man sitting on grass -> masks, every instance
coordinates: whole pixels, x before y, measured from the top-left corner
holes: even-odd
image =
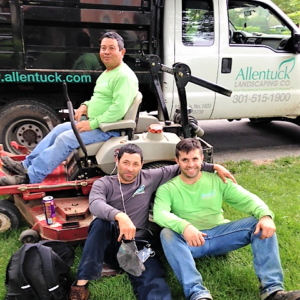
[[[154,221],[164,228],[161,232],[161,240],[165,255],[178,280],[182,285],[186,298],[192,300],[199,300],[212,299],[210,292],[205,288],[201,275],[195,265],[194,258],[222,255],[250,244],[252,248],[254,268],[260,283],[260,296],[262,300],[300,300],[300,291],[285,292],[283,286],[283,276],[275,231],[276,229],[273,219],[274,215],[265,203],[257,196],[251,193],[240,186],[229,181],[225,184],[213,173],[201,172],[201,166],[203,159],[201,144],[196,139],[186,139],[179,142],[176,147],[176,161],[182,173],[157,189],[154,205]],[[232,222],[224,219],[222,207],[223,201],[240,211],[253,216]]]

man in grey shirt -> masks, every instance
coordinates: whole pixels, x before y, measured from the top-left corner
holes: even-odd
[[[119,266],[116,257],[122,238],[126,240],[136,239],[137,246],[139,250],[145,245],[138,239],[146,239],[150,242],[147,232],[150,202],[159,186],[179,174],[180,170],[177,165],[147,170],[142,169],[143,163],[143,157],[141,149],[136,144],[127,144],[120,149],[116,159],[117,175],[103,177],[94,182],[89,198],[89,204],[90,212],[96,217],[89,227],[89,233],[84,248],[77,274],[78,281],[71,288],[68,300],[87,300],[90,295],[88,288],[88,280],[100,279],[104,261],[115,267]],[[171,299],[171,292],[164,278],[164,273],[158,258],[154,256],[144,262],[146,270],[139,276],[134,276],[128,273],[134,292],[140,300],[156,299],[167,300]],[[216,170],[221,178],[226,182],[226,176],[235,181],[232,175],[223,166],[203,163],[202,170],[212,172]]]

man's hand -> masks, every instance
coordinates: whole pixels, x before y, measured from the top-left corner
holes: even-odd
[[[122,212],[116,214],[115,219],[118,223],[120,231],[120,234],[118,238],[118,241],[119,243],[124,235],[124,239],[129,240],[131,240],[135,238],[136,231],[136,227],[135,226],[132,222],[128,215]]]
[[[76,126],[77,129],[79,133],[86,131],[90,131],[93,129],[91,129],[89,121],[81,121],[77,123]]]
[[[236,179],[234,177],[226,168],[221,165],[217,164],[214,164],[214,170],[216,170],[218,175],[223,181],[225,183],[227,183],[226,177],[230,179],[235,183],[237,183]]]
[[[204,245],[205,241],[203,237],[208,235],[201,232],[195,227],[189,223],[184,230],[183,235],[187,242],[188,242],[189,246],[198,247]]]
[[[270,216],[265,216],[261,218],[257,224],[256,227],[254,234],[257,235],[261,230],[261,235],[260,239],[264,239],[272,237],[276,230],[276,227],[274,222]]]
[[[87,110],[87,106],[85,105],[81,105],[76,111],[74,116],[74,120],[75,119],[77,123],[80,122],[80,117],[81,119],[82,115],[86,115],[88,118]]]

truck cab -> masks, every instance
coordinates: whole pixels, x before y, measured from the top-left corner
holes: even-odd
[[[179,61],[190,66],[193,75],[223,86],[233,91],[232,96],[229,98],[197,86],[187,85],[187,97],[189,106],[193,109],[192,113],[198,120],[221,119],[235,119],[248,118],[253,119],[278,117],[287,120],[296,121],[300,113],[299,100],[300,87],[299,82],[300,69],[299,53],[299,28],[276,6],[270,1],[234,0],[207,0],[199,1],[171,0],[165,2],[164,33],[164,53],[163,60],[165,64],[170,65]],[[171,77],[165,75],[163,79],[163,88],[167,106],[171,113],[178,107],[177,97],[173,96],[175,87]]]

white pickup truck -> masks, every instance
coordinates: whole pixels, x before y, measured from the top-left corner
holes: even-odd
[[[225,1],[221,0],[186,1],[169,0],[165,2],[163,61],[166,65],[171,65],[176,62],[181,62],[190,66],[193,75],[225,87],[233,91],[232,96],[229,98],[192,84],[187,85],[187,97],[189,106],[193,109],[193,114],[198,120],[219,119],[239,119],[243,118],[271,120],[275,118],[299,123],[300,107],[300,84],[299,29],[272,1],[232,0]],[[178,107],[178,99],[175,92],[176,87],[172,77],[164,75],[162,84],[167,107],[171,113]]]

